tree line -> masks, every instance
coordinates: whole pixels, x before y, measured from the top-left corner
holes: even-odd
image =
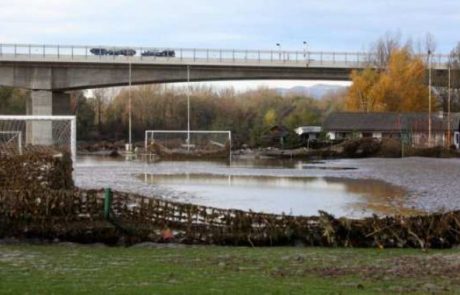
[[[264,134],[269,133],[271,127],[278,125],[282,126],[291,131],[302,125],[320,125],[325,116],[334,111],[343,110],[342,95],[333,93],[321,100],[298,95],[281,95],[275,90],[264,88],[243,92],[237,92],[231,88],[218,90],[210,87],[193,87],[189,90],[185,88],[169,87],[162,85],[147,85],[132,87],[131,94],[125,87],[112,97],[108,95],[106,90],[96,90],[92,96],[85,96],[83,92],[76,95],[76,111],[78,118],[78,125],[79,139],[86,140],[120,140],[126,138],[128,128],[129,94],[131,98],[133,138],[138,141],[144,140],[145,129],[180,130],[187,130],[187,91],[190,91],[190,130],[231,130],[235,144],[247,144],[251,146],[258,146],[264,144],[261,140]]]

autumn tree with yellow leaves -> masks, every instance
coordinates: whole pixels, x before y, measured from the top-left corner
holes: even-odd
[[[347,94],[345,108],[349,111],[366,112],[424,112],[428,111],[428,87],[426,84],[426,68],[424,63],[420,58],[416,57],[406,48],[394,49],[391,54],[387,65],[384,70],[369,68],[359,71],[352,71],[351,78],[353,83]],[[436,109],[436,99],[433,94],[432,105],[432,110]]]

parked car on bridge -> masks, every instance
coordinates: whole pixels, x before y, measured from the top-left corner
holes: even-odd
[[[134,49],[128,48],[115,48],[117,49],[109,48],[104,48],[100,47],[102,48],[91,48],[90,51],[92,54],[100,56],[105,55],[116,56],[120,55],[127,56],[133,56],[137,53],[136,52]]]
[[[147,56],[164,57],[175,57],[175,52],[176,51],[167,49],[168,50],[161,50],[163,51],[157,50],[150,50],[142,52],[141,51],[141,56]]]

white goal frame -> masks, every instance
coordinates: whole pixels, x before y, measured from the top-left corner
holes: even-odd
[[[75,166],[76,160],[76,116],[52,116],[30,115],[0,115],[0,121],[41,121],[70,121],[70,148],[72,160]],[[3,131],[2,133],[10,132],[9,133],[17,132],[22,133],[19,131]],[[20,146],[22,151],[22,139],[20,139]],[[20,138],[23,135],[21,134]]]
[[[208,130],[210,131],[202,130],[146,130],[145,133],[145,140],[144,147],[146,152],[148,148],[149,139],[153,141],[155,133],[156,134],[187,134],[189,139],[191,133],[192,134],[226,134],[228,135],[229,145],[229,155],[231,159],[231,155],[232,141],[231,131],[227,130]]]

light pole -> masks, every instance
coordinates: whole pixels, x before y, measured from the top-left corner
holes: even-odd
[[[187,65],[187,151],[191,150],[190,149],[190,67],[191,66]]]
[[[452,138],[451,131],[451,67],[449,62],[448,69],[448,138],[447,142],[448,144],[448,148],[450,148],[451,142],[451,136]]]
[[[129,78],[128,97],[128,117],[129,131],[129,135],[128,152],[131,153],[132,151],[132,103],[131,94],[132,74],[132,69],[131,58],[129,61]]]
[[[432,54],[431,50],[428,50],[429,73],[429,77],[428,98],[429,102],[428,127],[428,146],[431,147],[432,139],[432,122],[431,113],[432,109],[431,105],[432,95],[432,73],[431,75],[432,64],[431,59],[432,61],[431,54]]]
[[[279,59],[281,62],[281,44],[280,43],[276,43],[276,45],[279,49]]]
[[[309,57],[307,53],[308,53],[307,48],[308,45],[306,41],[303,41],[304,49],[304,57],[306,65],[308,66],[309,62]]]

